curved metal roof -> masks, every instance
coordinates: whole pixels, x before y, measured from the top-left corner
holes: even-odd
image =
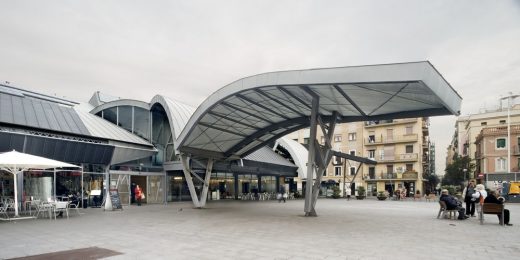
[[[257,75],[238,80],[220,89],[210,96],[199,106],[178,138],[175,146],[178,151],[192,155],[219,158],[240,158],[288,133],[310,126],[311,103],[313,96],[319,97],[319,113],[324,120],[330,118],[334,112],[340,113],[338,123],[424,116],[459,114],[461,98],[428,61],[421,62],[319,69],[274,72]]]
[[[291,156],[295,164],[298,168],[297,173],[298,171],[298,177],[303,179],[307,179],[307,170],[308,154],[308,150],[301,144],[291,139],[286,137],[282,137],[277,140],[274,147],[280,146],[287,150]],[[316,174],[314,171],[314,175]],[[315,176],[312,177],[315,178]]]
[[[169,119],[170,123],[171,130],[175,138],[179,138],[178,137],[187,123],[189,119],[194,112],[195,108],[177,101],[175,101],[167,97],[161,95],[157,95],[152,98],[150,103],[150,107],[152,107],[156,104],[160,104],[165,110]]]

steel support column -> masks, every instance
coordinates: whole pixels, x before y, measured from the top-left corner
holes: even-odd
[[[191,174],[191,168],[189,164],[188,157],[185,155],[181,155],[181,161],[183,166],[183,170],[185,177],[190,193],[195,208],[200,208],[200,206],[196,192],[193,182]]]
[[[213,159],[208,159],[205,178],[203,179],[192,171],[190,166],[188,157],[181,153],[181,161],[183,166],[183,170],[193,203],[195,208],[202,208],[206,205],[207,197],[213,164]],[[200,199],[199,199],[194,186],[193,182],[192,175],[194,176],[203,182],[203,187]]]
[[[309,144],[307,171],[306,187],[305,204],[304,210],[305,212],[305,216],[311,216],[313,211],[315,216],[315,211],[312,205],[313,205],[312,201],[313,195],[312,197],[313,176],[315,169],[315,144],[314,140],[316,140],[317,126],[317,119],[319,107],[319,96],[315,95],[312,100],[310,129]]]

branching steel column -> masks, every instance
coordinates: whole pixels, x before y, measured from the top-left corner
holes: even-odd
[[[317,216],[315,209],[315,207],[318,197],[321,184],[321,180],[323,175],[333,156],[332,145],[331,145],[334,132],[338,116],[338,112],[333,112],[331,120],[329,123],[328,127],[324,124],[321,118],[317,118],[323,133],[325,140],[325,145],[322,150],[317,140],[314,140],[316,153],[315,154],[317,158],[318,166],[316,180],[313,186],[311,203],[312,201],[311,211],[306,214],[309,216]]]
[[[209,186],[212,169],[213,164],[213,160],[212,159],[208,159],[207,167],[206,168],[206,172],[203,189],[202,194],[200,200],[200,207],[205,207]]]
[[[313,175],[315,168],[315,144],[317,129],[317,119],[319,107],[319,96],[314,95],[312,100],[311,115],[310,129],[309,148],[308,155],[307,172],[306,189],[305,202],[305,206],[304,210],[305,212],[305,216],[310,216],[311,212],[315,212],[313,207],[312,198]]]
[[[187,155],[181,154],[181,161],[183,166],[183,170],[185,177],[190,193],[193,203],[196,208],[200,208],[200,205],[193,182],[191,174],[191,170],[189,164]]]

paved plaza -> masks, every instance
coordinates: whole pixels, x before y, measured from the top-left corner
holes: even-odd
[[[93,247],[115,251],[121,254],[104,259],[511,259],[520,254],[520,204],[509,204],[512,227],[499,227],[497,217],[488,214],[484,225],[480,225],[476,217],[464,221],[437,219],[438,202],[393,201],[328,199],[319,199],[316,206],[319,217],[303,217],[303,200],[292,200],[284,204],[273,201],[210,201],[204,210],[193,209],[190,202],[171,203],[166,205],[129,206],[123,211],[105,211],[96,208],[82,209],[81,216],[71,211],[71,217],[54,220],[42,219],[11,222],[0,221],[0,258],[4,259]]]

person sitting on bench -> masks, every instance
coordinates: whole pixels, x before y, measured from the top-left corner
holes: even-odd
[[[461,206],[463,204],[454,197],[450,195],[447,189],[443,189],[441,195],[439,199],[440,201],[444,201],[448,210],[457,210],[458,212],[458,218],[459,220],[463,220],[468,218],[465,214],[465,208]]]
[[[490,203],[499,204],[503,204],[503,198],[499,199],[496,196],[496,191],[491,191],[487,194],[489,195],[484,199],[484,203]],[[510,217],[510,213],[508,209],[504,209],[504,224],[508,226],[512,226],[513,225],[509,223]],[[497,214],[500,222],[502,218],[501,214]]]

